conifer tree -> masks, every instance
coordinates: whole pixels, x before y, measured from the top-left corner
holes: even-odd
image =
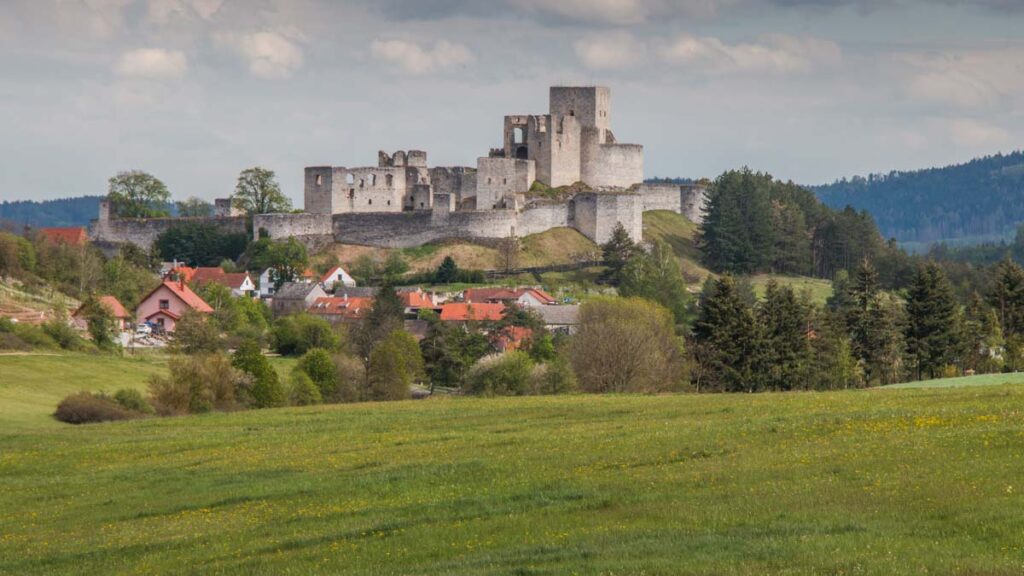
[[[685,323],[689,298],[678,260],[668,245],[662,241],[655,239],[650,252],[638,252],[631,257],[619,275],[621,282],[619,294],[626,297],[634,296],[644,298],[659,303],[671,311],[677,324]]]
[[[887,384],[898,380],[902,366],[902,332],[900,328],[903,313],[898,304],[886,301],[879,289],[878,273],[868,260],[863,260],[857,270],[849,289],[847,310],[843,311],[845,323],[848,329],[854,354],[863,363],[869,382]]]
[[[963,364],[965,369],[981,373],[996,372],[1000,367],[1000,352],[1003,346],[1003,337],[995,311],[987,305],[978,293],[974,292],[971,296],[965,311],[962,335],[963,355]]]
[[[791,288],[779,286],[773,279],[767,285],[764,301],[757,307],[757,316],[762,329],[765,368],[768,387],[777,390],[799,389],[805,387],[810,360],[810,348],[808,334],[810,327],[809,306],[799,300]]]
[[[602,256],[607,269],[604,275],[605,279],[616,285],[620,283],[623,270],[632,257],[637,253],[638,249],[636,245],[621,222],[617,222],[613,230],[611,238],[602,246]]]
[[[759,331],[753,312],[741,296],[732,277],[728,275],[713,281],[700,306],[700,314],[694,325],[694,337],[705,352],[702,362],[709,377],[710,384],[724,391],[755,391],[760,388],[761,375],[755,373],[761,353]]]
[[[997,265],[989,294],[989,302],[997,314],[1004,336],[1008,338],[1024,335],[1024,272],[1019,265],[1007,258]]]
[[[908,352],[916,367],[916,375],[919,380],[924,376],[935,378],[941,374],[944,367],[959,361],[960,342],[959,325],[959,306],[954,296],[952,286],[939,266],[932,262],[919,267],[908,291],[907,306],[908,322],[906,336]]]

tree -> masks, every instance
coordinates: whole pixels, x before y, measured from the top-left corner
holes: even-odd
[[[284,283],[295,281],[306,269],[309,263],[308,254],[305,246],[293,237],[289,237],[286,241],[274,241],[266,238],[258,240],[251,245],[248,252],[248,257],[250,268],[261,269],[271,268],[270,280],[278,290]]]
[[[109,349],[115,345],[117,337],[117,330],[113,313],[91,294],[83,303],[80,309],[87,323],[87,329],[95,345],[101,349]]]
[[[999,263],[992,274],[993,278],[988,297],[989,302],[997,314],[1004,335],[1008,338],[1024,335],[1024,269],[1008,258]]]
[[[626,265],[637,251],[637,246],[621,222],[617,222],[608,241],[602,245],[602,257],[607,269],[604,276],[607,280],[617,285],[620,280],[620,276]]]
[[[327,350],[317,348],[309,350],[298,360],[297,368],[306,374],[316,386],[323,401],[335,401],[338,395],[338,375],[330,354]]]
[[[392,283],[398,281],[409,269],[409,265],[402,257],[400,253],[396,251],[392,251],[386,258],[383,265],[382,272],[384,277],[385,283]]]
[[[679,262],[669,246],[661,240],[655,240],[650,252],[638,251],[631,256],[624,267],[618,274],[620,285],[619,294],[626,297],[635,296],[644,298],[658,303],[671,311],[677,324],[683,324],[687,319],[689,299]]]
[[[154,248],[165,261],[177,260],[193,266],[215,266],[225,259],[237,259],[246,249],[248,238],[244,233],[232,233],[223,231],[220,226],[212,222],[190,221],[181,221],[163,232],[155,239]]]
[[[249,215],[282,212],[287,212],[291,210],[291,201],[281,192],[273,171],[258,167],[242,170],[239,175],[232,201],[233,207],[244,212]]]
[[[773,280],[767,284],[764,300],[757,308],[756,313],[761,332],[765,374],[768,388],[776,390],[787,390],[803,388],[810,375],[811,361],[810,332],[811,334],[810,307],[807,303],[800,301],[790,287],[781,287]]]
[[[407,399],[410,395],[410,387],[414,381],[421,379],[424,373],[422,357],[417,343],[411,335],[401,330],[397,330],[392,332],[374,347],[369,359],[367,379],[367,398],[374,401]]]
[[[440,322],[435,316],[428,320],[429,326],[426,335],[420,345],[426,368],[432,386],[459,387],[463,386],[465,377],[469,368],[482,357],[491,352],[492,348],[486,336],[476,330],[467,329]]]
[[[136,170],[121,172],[109,179],[108,194],[107,198],[110,203],[112,214],[122,218],[148,218],[168,216],[169,212],[170,194],[164,183],[150,174]]]
[[[231,365],[251,376],[253,381],[248,400],[251,405],[256,408],[263,408],[284,406],[286,402],[285,393],[276,371],[264,355],[255,341],[250,340],[242,343],[236,350],[232,356]]]
[[[291,372],[288,394],[288,403],[293,406],[305,406],[314,405],[322,403],[321,391],[315,384],[308,374],[298,368]]]
[[[681,344],[676,337],[671,313],[660,305],[638,298],[599,298],[585,302],[580,309],[579,328],[570,345],[570,360],[582,390],[590,392],[650,392],[674,389],[679,382],[681,353]]]
[[[449,255],[443,259],[436,272],[435,277],[435,283],[440,284],[447,284],[453,282],[457,278],[459,270],[454,259]]]
[[[363,320],[354,338],[355,350],[365,363],[369,363],[370,354],[376,345],[387,337],[393,332],[402,328],[404,320],[404,305],[393,287],[387,284],[380,287],[375,295],[372,309]]]
[[[216,322],[206,314],[188,310],[175,325],[174,338],[172,346],[175,352],[188,355],[217,352],[223,347],[220,336],[221,331]]]
[[[743,299],[732,276],[724,276],[711,284],[700,305],[700,314],[695,323],[693,332],[694,338],[702,347],[702,363],[711,385],[721,390],[733,392],[743,391],[752,392],[760,389],[766,375],[757,371],[764,365],[760,328],[750,307]]]
[[[303,312],[278,318],[274,323],[271,333],[271,347],[280,354],[288,356],[305,354],[307,351],[319,348],[330,351],[337,351],[341,346],[341,338],[328,322],[321,318]]]
[[[483,358],[472,367],[467,377],[466,390],[473,394],[488,396],[501,395],[524,395],[531,392],[532,377],[535,365],[527,354],[517,351],[512,351]]]
[[[954,295],[952,286],[940,267],[936,263],[929,262],[919,268],[909,289],[906,308],[908,320],[906,339],[909,354],[916,366],[917,378],[921,379],[925,375],[932,378],[942,375],[944,367],[960,362],[960,323],[959,306]]]
[[[519,259],[521,248],[521,244],[519,239],[513,232],[506,237],[499,240],[497,248],[497,261],[498,269],[507,274],[516,270],[519,266]]]
[[[869,261],[863,260],[849,286],[847,298],[848,307],[841,311],[850,336],[854,355],[863,362],[869,382],[886,384],[898,381],[901,373],[904,347],[901,326],[903,311],[897,303],[887,300],[880,292],[878,274]]]
[[[176,202],[179,217],[210,217],[213,213],[213,208],[212,204],[195,196],[192,196],[185,200]]]
[[[170,372],[169,376],[153,376],[149,384],[150,401],[159,415],[171,415],[208,412],[212,410],[229,411],[239,407],[241,399],[247,396],[251,379],[232,366],[233,365],[222,353],[172,357],[169,363]]]

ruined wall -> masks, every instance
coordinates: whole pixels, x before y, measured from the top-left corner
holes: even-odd
[[[332,239],[332,217],[328,214],[308,213],[286,214],[258,214],[253,216],[253,227],[254,235],[258,237],[265,233],[268,238],[281,240],[293,237],[302,242],[310,249],[318,249],[330,243]]]
[[[439,194],[449,194],[454,196],[456,205],[460,205],[465,199],[476,197],[477,175],[476,169],[468,167],[436,167],[429,170],[429,177],[435,196]]]
[[[505,207],[508,203],[506,200],[514,197],[517,192],[521,193],[527,191],[536,177],[534,161],[500,157],[482,157],[478,159],[477,182],[477,209],[482,210]]]
[[[177,225],[189,222],[206,222],[216,224],[224,233],[247,233],[245,217],[229,217],[215,218],[162,218],[140,219],[98,219],[90,222],[88,233],[91,242],[106,244],[116,244],[131,243],[147,250],[151,248],[159,235]]]
[[[332,195],[335,199],[332,213],[402,211],[402,202],[406,195],[407,184],[405,167],[363,167],[347,169],[335,169],[332,176]]]
[[[609,240],[617,223],[621,222],[628,233],[636,241],[642,240],[642,199],[635,194],[582,193],[576,195],[570,203],[574,227],[593,241],[600,244]]]
[[[551,139],[549,134],[550,116],[530,116],[528,122],[528,130],[532,137],[528,140],[528,157],[535,161],[536,180],[546,183],[551,181]]]
[[[569,116],[560,116],[556,118],[553,114],[548,131],[548,150],[545,154],[549,154],[550,179],[542,182],[552,187],[570,185],[580,181],[581,139],[581,127],[577,118]]]
[[[545,204],[526,209],[519,213],[516,225],[516,235],[523,236],[540,233],[558,227],[571,227],[568,204]]]
[[[398,213],[358,214],[338,214],[333,217],[334,240],[343,243],[397,248],[418,246],[433,241],[448,238],[499,238],[507,236],[516,226],[517,216],[514,210],[451,211],[441,225],[435,225],[436,211],[422,211]]]
[[[610,127],[610,115],[611,109],[610,88],[591,86],[589,87],[551,87],[549,93],[549,111],[552,117],[570,116],[578,118],[582,127],[595,127],[603,131]]]
[[[332,214],[335,210],[336,201],[340,195],[340,188],[336,193],[333,184],[333,175],[336,171],[343,176],[346,172],[343,167],[309,167],[305,168],[304,189],[304,205],[306,212],[324,214]]]
[[[704,215],[703,211],[706,201],[706,189],[700,185],[654,184],[645,183],[639,187],[638,192],[642,200],[643,211],[662,210],[667,210],[682,214],[691,221],[699,224],[703,222]]]
[[[643,181],[643,146],[634,144],[602,144],[596,127],[583,130],[581,152],[581,180],[594,188],[609,187],[628,188]]]

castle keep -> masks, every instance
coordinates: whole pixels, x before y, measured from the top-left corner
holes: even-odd
[[[643,146],[618,143],[611,129],[611,93],[607,87],[551,87],[548,115],[505,115],[502,146],[477,159],[476,167],[428,167],[426,151],[379,152],[376,167],[307,166],[304,177],[304,214],[257,214],[253,221],[254,232],[274,238],[295,237],[311,245],[333,242],[389,247],[409,247],[446,238],[488,239],[534,234],[557,227],[573,227],[599,244],[607,240],[617,224],[622,224],[634,239],[642,238],[642,213],[647,210],[673,210],[699,222],[705,193],[700,187],[671,184],[643,184]],[[103,212],[89,229],[95,242],[131,242],[147,247],[174,219],[140,221],[112,220]],[[218,200],[215,221],[236,229],[240,218],[230,211],[230,204]]]

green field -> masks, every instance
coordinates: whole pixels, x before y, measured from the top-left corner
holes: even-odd
[[[91,366],[93,383],[110,377],[110,388],[145,380],[131,374],[147,362],[86,357],[0,357],[0,574],[100,573],[105,574],[705,574],[1020,574],[1024,567],[1024,386],[744,395],[595,396],[501,399],[448,399],[245,412],[72,427],[46,421],[40,398],[58,398],[73,386],[86,386],[73,375]],[[25,390],[35,390],[36,403],[17,400]]]
[[[935,388],[951,388],[973,386],[993,386],[1007,384],[1024,384],[1024,373],[1009,373],[1007,374],[988,374],[964,377],[939,379],[911,382],[890,385],[883,388],[887,389]]]

